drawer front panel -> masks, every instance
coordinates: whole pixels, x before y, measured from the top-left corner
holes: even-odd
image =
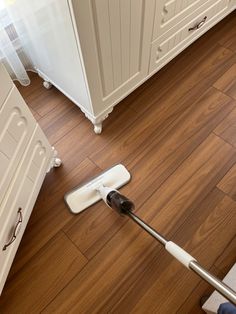
[[[2,106],[7,97],[7,96],[14,85],[12,81],[6,71],[3,65],[0,62],[0,110]]]
[[[214,25],[222,15],[224,15],[228,8],[228,0],[220,0],[216,1],[215,0],[213,5],[202,13],[196,17],[193,13],[191,17],[191,22],[187,23],[187,24],[172,35],[166,38],[164,36],[156,41],[152,44],[151,53],[150,66],[149,73],[155,71],[161,67],[169,61],[180,52],[187,46],[201,35],[213,25]],[[191,29],[202,23],[200,29]]]
[[[52,150],[50,145],[39,127],[37,127],[33,137],[25,153],[22,161],[19,166],[0,208],[0,266],[1,264],[0,273],[0,294],[8,273],[16,252],[26,226],[47,170],[52,153]],[[19,229],[15,241],[4,250],[4,246],[9,243],[12,237],[17,224]],[[22,219],[22,223],[19,223],[19,208],[21,208]]]
[[[197,14],[206,10],[217,1],[211,0],[163,0],[156,0],[156,8],[154,24],[153,33],[153,41],[160,37],[164,34],[169,31],[173,28],[173,31],[177,30],[189,21],[191,21],[191,16],[194,11]]]
[[[11,92],[0,111],[0,178],[1,176],[0,185],[0,205],[2,200],[7,189],[11,179],[29,141],[36,126],[36,122],[33,117],[30,111],[16,88],[15,86]]]

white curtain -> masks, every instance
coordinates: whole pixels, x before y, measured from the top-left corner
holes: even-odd
[[[16,0],[0,0],[0,61],[4,64],[6,68],[13,80],[19,80],[22,85],[28,85],[30,81],[26,71],[29,70],[34,70],[34,66],[32,62],[30,57],[29,50],[27,54],[27,43],[29,39],[26,37],[28,36],[25,28],[23,18],[21,17],[20,10],[18,10],[17,5],[18,4]]]

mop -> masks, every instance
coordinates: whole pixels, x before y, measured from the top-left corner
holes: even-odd
[[[131,176],[127,169],[123,165],[118,164],[82,185],[75,188],[66,194],[64,199],[71,212],[75,214],[80,213],[102,199],[105,203],[105,204],[116,211],[121,215],[126,216],[130,218],[150,235],[158,241],[170,254],[187,268],[195,273],[212,286],[229,301],[236,305],[236,292],[201,266],[196,259],[179,246],[173,242],[168,240],[141,219],[133,212],[135,207],[132,201],[125,196],[119,193],[117,189],[130,182]]]

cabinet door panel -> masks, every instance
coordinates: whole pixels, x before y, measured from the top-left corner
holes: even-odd
[[[140,49],[142,38],[142,26],[144,15],[144,0],[104,0],[96,1],[92,0],[93,18],[97,25],[96,44],[99,57],[100,70],[103,89],[103,96],[107,96],[127,80],[137,74],[141,71],[140,57],[141,53]],[[124,80],[122,77],[122,71],[126,72]]]
[[[130,23],[130,29],[126,29],[130,32],[130,49],[129,53],[130,59],[130,77],[141,71],[140,57],[141,53],[140,49],[143,33],[142,25],[144,16],[144,1],[138,0],[131,0],[130,3],[131,8]]]
[[[17,166],[23,154],[27,144],[32,135],[33,131],[36,126],[36,122],[17,89],[14,87],[11,91],[6,101],[2,107],[0,111],[0,175],[1,179],[0,184],[0,204],[6,191]]]
[[[37,126],[29,143],[26,149],[20,164],[16,171],[7,193],[0,206],[0,266],[1,264],[0,273],[0,295],[11,265],[29,218],[47,170],[52,153],[52,149],[45,136],[39,126]],[[22,219],[21,228],[15,240],[6,250],[2,250],[5,245],[9,242],[12,236],[15,225],[19,218],[19,208],[21,208]]]
[[[130,32],[126,31],[130,28],[130,18],[131,10],[130,1],[124,0],[120,0],[120,8],[121,28],[121,34],[123,34],[123,36],[121,36],[121,45],[122,49],[123,49],[121,58],[122,70],[122,81],[124,81],[128,80],[130,74],[129,72],[129,68],[130,50],[129,52],[131,38],[130,37]]]
[[[155,0],[72,0],[72,5],[79,36],[87,77],[89,84],[92,100],[95,107],[95,114],[103,109],[104,111],[104,106],[113,104],[118,99],[124,95],[124,92],[128,91],[135,86],[147,75],[148,71],[149,54],[153,23],[151,21],[154,15],[154,8]]]
[[[111,22],[109,0],[101,0],[98,2],[93,2],[92,12],[94,21],[97,25],[97,32],[96,37],[101,68],[102,75],[103,77],[102,81],[103,85],[103,90],[105,95],[110,93],[113,89],[114,82],[113,81],[113,68],[112,47],[112,43],[115,50],[114,40],[112,41],[112,34],[110,24]],[[113,34],[114,32],[114,25],[113,27]],[[118,25],[117,30],[118,32]]]

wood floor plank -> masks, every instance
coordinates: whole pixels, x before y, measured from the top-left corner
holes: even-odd
[[[219,136],[229,143],[236,147],[236,135],[235,137],[236,131],[236,110],[233,110],[217,127],[214,132]]]
[[[208,40],[210,45],[214,44],[216,42],[222,44],[220,45],[224,45],[224,43],[230,40],[235,32],[235,19],[236,15],[234,10],[232,13],[225,18],[219,23],[214,27],[207,32],[204,37],[207,41]]]
[[[214,84],[213,86],[215,87],[229,96],[236,100],[236,64],[234,64],[231,68],[224,73]]]
[[[37,89],[31,93],[27,96],[25,98],[27,104],[37,112],[40,116],[44,116],[49,113],[49,112],[55,108],[59,107],[62,102],[68,101],[67,97],[54,87],[52,87],[52,89],[44,91],[46,90],[41,90],[40,94]],[[26,88],[30,88],[30,86]],[[73,103],[70,104],[74,105]]]
[[[44,214],[59,201],[62,201],[64,205],[64,194],[74,187],[79,185],[83,182],[88,180],[91,177],[98,175],[102,170],[98,167],[87,158],[85,158],[82,162],[78,163],[75,168],[71,171],[67,171],[66,166],[64,162],[60,168],[56,169],[48,174],[44,182],[35,206],[35,211],[34,216],[30,217],[32,218],[29,223],[33,223],[41,218],[43,214]]]
[[[236,165],[234,165],[224,177],[218,184],[217,187],[227,194],[232,197],[232,199],[236,200],[236,188],[235,184],[236,180]]]
[[[155,190],[181,163],[184,159],[188,157],[191,153],[210,133],[226,114],[227,108],[227,104],[229,105],[228,110],[232,110],[232,103],[222,95],[213,90],[210,90],[200,98],[190,109],[185,111],[181,117],[181,115],[174,125],[174,127],[163,137],[153,139],[146,152],[143,150],[136,155],[134,160],[133,156],[126,161],[133,173],[136,186],[142,187],[139,192],[139,197],[136,202],[141,204],[143,200],[150,196]],[[146,179],[150,176],[149,186],[147,190]],[[148,164],[146,161],[148,157]]]
[[[98,313],[100,309],[105,313],[109,312],[125,293],[135,280],[137,286],[137,280],[145,270],[154,257],[156,257],[160,248],[150,237],[141,231],[131,222],[127,222],[111,239],[88,264],[56,298],[45,311],[49,313],[59,307],[63,312],[72,311],[79,311],[93,313],[95,308]],[[192,215],[191,205],[193,207],[206,197],[215,185],[217,181],[221,178],[235,160],[235,151],[229,144],[225,143],[216,136],[212,135],[189,157],[169,180],[148,200],[143,209],[139,211],[144,219],[151,222],[153,226],[165,234],[170,236],[174,234],[187,218]],[[140,284],[144,285],[146,280],[150,280],[150,276],[141,279]],[[231,223],[235,223],[230,210],[229,212]],[[231,227],[229,237],[235,230]],[[139,290],[135,288],[135,293],[138,295]],[[226,212],[221,209],[220,213]],[[185,233],[181,232],[183,238]],[[224,159],[224,165],[221,163]],[[202,218],[204,222],[204,214]]]
[[[168,216],[168,213],[173,211],[174,215],[173,225],[179,220],[184,219],[186,214],[181,207],[184,203],[186,206],[190,206],[203,199],[228,171],[235,162],[236,160],[235,150],[231,146],[212,134],[211,134],[176,170],[152,195],[145,203],[145,207],[149,208],[148,212],[141,208],[140,211],[145,214],[146,219],[151,219],[154,211],[154,214],[157,210],[163,219],[163,224]],[[172,227],[172,222],[169,222],[167,231]]]
[[[235,28],[235,22],[236,14],[234,10],[231,14],[226,17],[220,22],[218,23],[204,35],[198,39],[195,43],[199,43],[200,47],[201,47],[204,42],[207,41],[209,46],[213,46],[217,43],[218,43],[228,49],[235,51],[234,47],[236,31]],[[197,50],[198,52],[198,49],[194,49],[195,51]]]
[[[235,52],[236,52],[236,41],[235,39],[236,35],[235,26],[231,31],[228,37],[223,40],[220,41],[221,44],[225,47]]]
[[[125,132],[126,128],[130,125],[135,122],[139,115],[139,114],[129,109],[125,102],[121,104],[121,105],[114,109],[114,112],[110,116],[108,120],[104,121],[104,128],[103,132],[101,136],[95,136],[91,122],[85,119],[76,127],[69,132],[66,137],[58,141],[56,147],[61,157],[64,162],[64,166],[66,169],[66,171],[71,171],[76,165],[93,152],[105,147],[108,152],[110,142],[116,137],[122,137]]]
[[[100,169],[88,160],[86,158],[82,163],[77,166],[71,173],[63,173],[63,168],[61,168],[62,172],[63,180],[59,180],[58,171],[48,174],[43,186],[27,227],[14,261],[9,277],[10,278],[16,273],[41,249],[56,233],[60,231],[67,222],[74,220],[76,216],[71,213],[70,212],[64,202],[63,198],[65,193],[79,184],[88,177],[93,176],[100,173]],[[54,181],[53,185],[50,183]]]
[[[232,51],[236,52],[236,39],[235,20],[235,10],[229,17],[226,22],[226,24],[223,30],[223,36],[217,37],[219,38],[218,42],[225,47],[232,50]]]
[[[83,255],[78,250],[61,231],[39,252],[35,255],[31,261],[22,269],[20,274],[16,274],[12,279],[15,285],[7,284],[3,292],[3,297],[0,301],[0,309],[1,313],[39,313],[56,295],[75,275],[80,270],[84,267],[87,261]]]
[[[131,108],[139,112],[144,112],[152,106],[159,106],[159,101],[164,97],[168,103],[171,103],[177,106],[180,99],[193,88],[198,87],[198,92],[200,89],[202,94],[207,89],[227,70],[235,63],[236,59],[234,53],[223,47],[215,43],[210,46],[204,39],[199,43],[197,42],[193,44],[193,47],[189,47],[183,54],[177,57],[177,60],[173,60],[173,63],[169,64],[154,76],[147,84],[142,87],[142,92],[130,105]],[[192,97],[191,102],[195,101],[199,94],[199,93]],[[207,44],[208,49],[205,48]]]
[[[90,259],[98,253],[102,248],[114,235],[124,224],[126,220],[125,220],[112,210],[103,205],[105,203],[100,203],[95,205],[90,209],[86,211],[79,216],[74,219],[69,221],[63,228],[64,231],[67,235],[77,246],[86,257],[86,258]]]
[[[44,131],[50,143],[53,145],[72,129],[77,125],[82,122],[84,118],[83,114],[78,107],[73,104],[70,100],[66,99],[64,102],[60,103],[60,105],[50,111],[47,115],[43,117],[39,120],[39,124]]]
[[[64,313],[68,311],[86,313],[98,313],[102,303],[105,303],[111,294],[119,298],[119,288],[121,288],[124,283],[141,264],[150,253],[150,249],[148,246],[150,239],[145,235],[139,236],[139,230],[129,221],[122,229],[122,231],[117,233],[97,255],[88,263],[88,267],[85,267],[65,289],[60,293],[58,298],[45,309],[45,313],[50,313],[60,308],[61,312]],[[147,255],[142,254],[144,247]],[[69,290],[72,294],[68,297]],[[152,245],[155,241],[151,239]]]
[[[157,145],[160,140],[166,137],[170,130],[177,129],[182,130],[178,127],[183,125],[187,115],[191,120],[197,119],[194,114],[202,115],[204,120],[204,110],[206,110],[206,119],[209,119],[209,115],[216,114],[218,110],[222,110],[223,117],[221,113],[215,122],[212,117],[211,122],[217,126],[219,122],[231,112],[234,107],[234,104],[230,98],[212,88],[208,89],[205,93],[201,94],[198,88],[193,92],[198,96],[195,101],[192,100],[193,96],[192,90],[183,98],[181,102],[175,103],[174,107],[168,99],[168,98],[159,103],[157,107],[151,110],[137,120],[135,124],[130,126],[122,137],[115,138],[109,145],[109,151],[106,147],[91,154],[90,158],[102,168],[106,168],[108,164],[116,163],[120,160],[124,160],[128,163],[139,156],[148,147]],[[201,120],[199,116],[197,121],[192,123],[198,124],[197,127],[201,128]],[[147,141],[147,138],[151,138],[151,142]],[[207,122],[202,122],[203,127]]]
[[[222,274],[224,277],[236,262],[236,235],[228,244],[223,252],[219,256],[215,262],[214,265]]]
[[[29,107],[31,112],[36,120],[36,121],[40,121],[39,120],[41,117],[34,109]]]

